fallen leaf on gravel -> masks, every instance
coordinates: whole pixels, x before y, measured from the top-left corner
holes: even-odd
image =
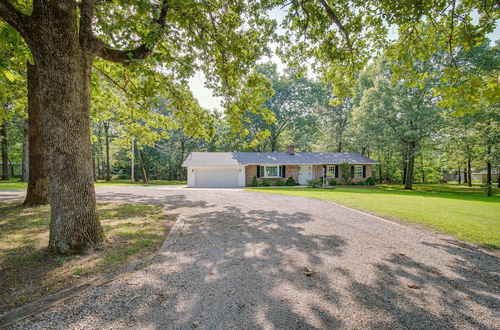
[[[407,284],[408,287],[414,289],[421,289],[421,286],[414,284]]]
[[[199,327],[200,323],[198,322],[193,322],[192,325],[194,328]]]
[[[311,269],[307,267],[305,267],[302,269],[302,273],[307,276],[313,276],[311,275],[318,273],[316,272]]]

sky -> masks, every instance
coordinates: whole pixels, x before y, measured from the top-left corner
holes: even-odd
[[[199,102],[202,107],[212,110],[216,109],[218,110],[222,110],[221,102],[222,98],[213,96],[212,91],[204,86],[205,78],[203,72],[199,72],[188,81],[193,94]],[[264,58],[260,62],[266,62],[271,61],[277,64],[279,70],[282,71],[285,66],[278,56],[274,53],[274,49],[277,47],[277,43],[270,46],[274,54],[270,57]],[[280,24],[283,18],[284,12],[282,9],[278,8],[270,11],[270,17],[275,19]],[[494,42],[500,39],[500,24],[496,24],[495,30],[486,36]],[[394,28],[389,28],[389,35],[396,33]],[[279,34],[282,33],[282,28],[278,28],[276,32]],[[474,19],[476,15],[472,14]]]

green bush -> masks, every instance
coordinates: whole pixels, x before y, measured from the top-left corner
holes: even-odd
[[[256,176],[253,176],[253,178],[251,184],[252,187],[256,187],[258,186],[258,182]]]
[[[267,179],[263,179],[262,181],[262,185],[268,187],[266,186],[270,186],[270,181]]]
[[[116,179],[121,180],[127,180],[131,179],[131,176],[130,175],[125,173],[120,173],[122,174],[118,174],[116,177]]]
[[[371,186],[375,185],[376,181],[375,177],[372,176],[370,177],[365,181],[366,185],[370,185]]]
[[[277,179],[276,181],[276,185],[279,186],[284,186],[286,182],[284,181],[286,180],[281,179]]]
[[[358,181],[360,182],[356,182],[356,185],[365,185],[365,182],[363,181]]]
[[[287,186],[293,186],[297,185],[297,183],[294,178],[290,176],[287,180],[286,183]]]
[[[329,181],[329,185],[334,186],[334,185],[338,185],[338,183],[336,179],[332,179]]]
[[[316,188],[322,185],[322,181],[317,179],[307,180],[309,186],[313,188]]]

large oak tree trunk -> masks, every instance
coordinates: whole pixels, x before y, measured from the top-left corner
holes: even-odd
[[[40,205],[49,203],[48,186],[48,172],[46,154],[46,150],[44,138],[41,106],[39,96],[39,84],[36,66],[28,63],[27,68],[28,96],[28,122],[29,174],[27,194],[24,203],[26,205]]]
[[[40,88],[40,98],[43,111],[44,133],[48,159],[51,214],[49,249],[57,253],[70,253],[87,251],[102,247],[105,241],[103,231],[98,218],[93,181],[90,134],[90,91],[89,84],[93,57],[81,48],[78,33],[76,8],[72,5],[52,3],[38,9],[42,14],[38,17],[40,29],[44,31],[31,46],[39,74]]]
[[[407,171],[405,179],[406,179],[405,184],[405,189],[410,190],[412,189],[413,172],[414,168],[415,150],[416,143],[411,141],[408,145],[408,156]]]
[[[9,176],[9,170],[8,147],[7,130],[6,125],[6,121],[3,121],[0,130],[1,149],[2,159],[2,171],[1,180],[5,180],[8,181],[10,177]]]

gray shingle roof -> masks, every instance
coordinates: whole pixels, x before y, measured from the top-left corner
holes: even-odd
[[[331,153],[309,152],[297,152],[293,155],[283,152],[191,152],[181,166],[185,167],[190,166],[230,166],[268,164],[293,165],[302,164],[340,164],[346,161],[350,164],[373,164],[378,163],[373,160],[358,153]]]

